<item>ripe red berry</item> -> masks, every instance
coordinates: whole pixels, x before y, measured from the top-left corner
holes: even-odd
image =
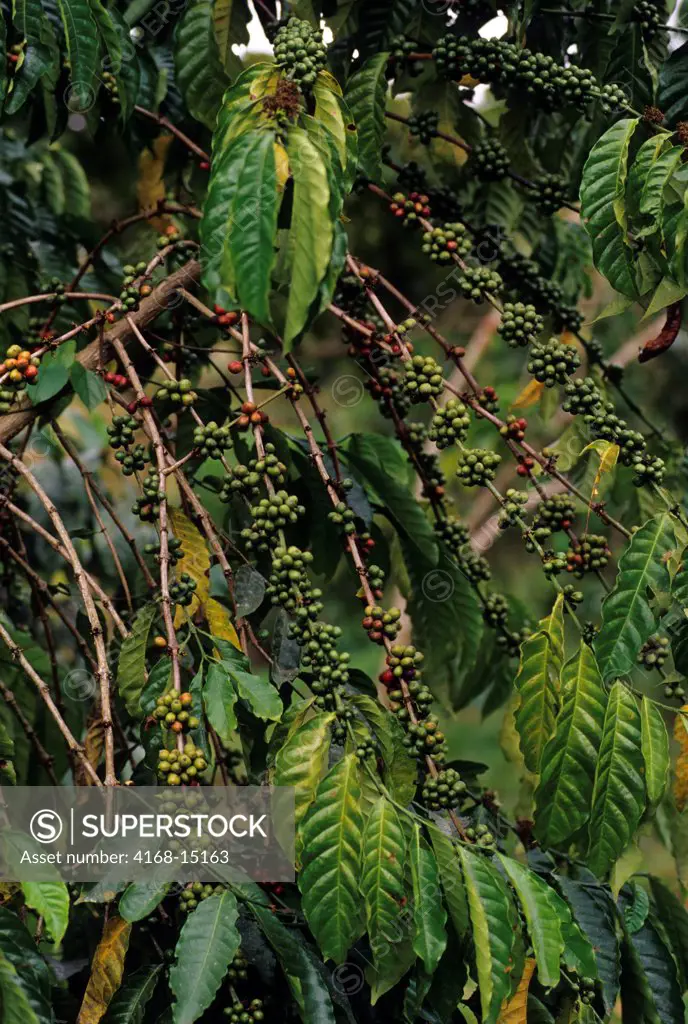
[[[153,406],[153,400],[148,396],[143,396],[139,401],[139,405],[142,407],[148,408]]]
[[[241,373],[243,369],[243,365],[241,361],[235,360],[228,364],[228,369],[231,373],[236,374]]]
[[[137,411],[138,405],[137,401],[133,401],[127,405],[127,410],[131,416]]]
[[[207,160],[203,160],[199,162],[199,169],[203,171],[208,171],[210,168],[210,164]]]

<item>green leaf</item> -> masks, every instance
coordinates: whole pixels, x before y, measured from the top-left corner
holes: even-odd
[[[19,110],[38,82],[43,79],[51,85],[55,83],[61,62],[60,53],[52,28],[43,10],[40,0],[14,0],[12,21],[18,38],[26,40],[27,45],[16,66],[7,106],[7,114],[14,114]]]
[[[248,22],[251,16],[247,5],[241,0],[214,0],[213,7],[213,27],[220,60],[227,74],[231,77],[241,72],[243,66],[241,60],[232,50],[232,45],[244,45],[249,43]]]
[[[651,893],[658,915],[679,969],[681,987],[685,992],[686,980],[688,976],[688,913],[682,902],[668,887],[664,882],[651,875],[650,880]]]
[[[255,898],[249,904],[249,908],[276,954],[298,1007],[303,1024],[335,1024],[335,1014],[326,981],[326,975],[320,962],[307,946],[298,930],[286,928],[267,906],[261,906]],[[258,890],[258,894],[264,899],[262,891]]]
[[[406,843],[403,831],[395,807],[382,795],[372,807],[363,834],[360,889],[364,901],[368,935],[375,968],[379,972],[384,970],[386,960],[395,958],[397,954],[396,947],[400,939],[399,930],[400,907],[405,891],[405,873]]]
[[[183,12],[175,33],[174,56],[176,77],[180,91],[192,116],[212,131],[215,126],[216,117],[225,90],[230,83],[221,62],[214,33],[212,4],[206,0],[194,0]]]
[[[559,961],[564,948],[561,926],[560,913],[556,903],[559,898],[547,884],[533,872],[513,859],[500,854],[499,858],[509,879],[517,894],[524,913],[537,964],[539,980],[543,986],[550,988],[558,984],[560,974]]]
[[[380,179],[382,164],[382,145],[386,128],[385,113],[387,86],[386,72],[388,64],[389,54],[385,52],[379,52],[368,60],[363,65],[349,80],[345,94],[345,99],[358,131],[358,162],[360,173],[376,182]]]
[[[660,108],[664,113],[667,123],[673,128],[678,122],[688,118],[688,99],[685,88],[686,75],[688,71],[688,40],[672,52],[663,65],[660,74],[660,83],[658,101]]]
[[[88,0],[56,0],[65,33],[68,57],[71,70],[71,89],[69,99],[69,106],[75,110],[87,111],[92,107],[100,84],[97,72],[99,49],[99,40],[97,28]]]
[[[683,146],[673,146],[662,153],[653,162],[648,171],[643,187],[640,200],[640,213],[650,219],[650,223],[636,230],[636,235],[641,238],[658,230],[661,222],[665,199],[666,186],[679,164],[684,151]]]
[[[30,386],[27,391],[34,405],[50,399],[59,393],[69,381],[70,369],[75,359],[75,342],[71,341],[42,357],[41,364],[36,380],[36,384]]]
[[[596,762],[603,730],[607,697],[592,649],[582,641],[577,654],[564,665],[561,681],[562,707],[557,720],[554,734],[545,747],[542,759],[540,780],[535,796],[537,810],[535,833],[543,845],[563,847],[568,839],[589,819]]]
[[[303,911],[325,959],[333,959],[337,963],[343,963],[352,944],[362,934],[362,901],[358,886],[362,845],[363,819],[360,807],[361,788],[358,776],[359,768],[355,755],[348,755],[336,764],[319,784],[314,802],[309,809],[302,826],[303,863],[298,885],[303,897]]]
[[[107,1024],[142,1024],[147,1006],[155,990],[163,970],[163,964],[142,967],[126,978],[110,1004],[105,1020]]]
[[[359,710],[371,727],[380,745],[384,767],[383,772],[385,783],[391,795],[399,804],[406,805],[413,799],[417,786],[417,761],[403,745],[404,731],[394,714],[374,699],[365,694],[354,694],[349,699],[351,704]]]
[[[234,708],[238,697],[227,665],[222,662],[212,662],[209,668],[203,686],[203,701],[208,720],[222,742],[226,745],[230,743],[232,734],[237,729],[237,720]]]
[[[148,679],[140,695],[138,703],[132,713],[137,717],[145,718],[153,714],[158,698],[166,693],[172,684],[172,663],[170,657],[162,657],[151,669]]]
[[[568,903],[552,889],[551,898],[559,917],[563,947],[562,959],[568,970],[573,971],[583,977],[598,978],[599,974],[596,955],[590,940],[575,921]],[[617,988],[618,986],[618,965],[617,967]]]
[[[554,730],[559,686],[559,675],[562,667],[564,634],[563,595],[559,593],[549,616],[541,621],[537,632],[522,643],[519,670],[514,684],[521,700],[515,712],[515,723],[520,736],[520,744],[527,769],[535,773],[539,772],[544,749]]]
[[[617,291],[631,297],[637,296],[634,273],[632,252],[626,241],[626,217],[624,200],[630,142],[638,122],[638,117],[619,121],[606,131],[592,149],[584,167],[581,188],[581,215],[591,238],[595,265]]]
[[[427,973],[433,974],[447,946],[447,937],[446,928],[447,914],[443,903],[438,864],[432,849],[422,837],[420,824],[415,821],[411,829],[410,846],[411,874],[413,891],[414,951],[423,962]]]
[[[19,921],[16,915],[5,908],[0,906],[0,951],[18,972],[18,980],[35,1015],[41,1023],[52,1020],[51,973],[46,962],[37,950],[34,940],[23,923]]]
[[[466,887],[474,945],[483,1024],[495,1024],[503,1001],[510,994],[511,988],[510,976],[514,938],[510,922],[512,911],[509,906],[511,902],[505,882],[488,858],[465,847],[458,848],[462,865],[464,881]]]
[[[222,663],[229,675],[239,697],[247,702],[254,715],[262,720],[277,721],[282,717],[283,707],[277,689],[264,677],[254,675],[250,670],[250,663],[244,654],[237,650],[231,645],[225,642],[221,647],[223,659]]]
[[[133,923],[149,916],[162,901],[170,887],[172,872],[171,870],[169,881],[161,881],[159,877],[151,880],[142,879],[129,884],[120,898],[118,908],[120,916],[126,921]]]
[[[651,168],[659,157],[670,144],[667,135],[660,133],[643,142],[637,152],[630,168],[626,190],[626,201],[627,215],[631,221],[640,214],[641,201]]]
[[[84,367],[81,363],[75,361],[70,370],[70,381],[76,393],[90,412],[107,398],[107,390],[100,376]]]
[[[141,713],[139,701],[145,682],[145,658],[149,635],[152,624],[158,612],[158,606],[153,602],[149,602],[140,609],[133,621],[129,635],[123,640],[120,650],[117,672],[117,688],[126,706],[128,713],[134,717],[139,717]]]
[[[13,965],[4,955],[0,953],[0,1002],[3,1024],[41,1024],[40,1020],[34,1011],[20,982],[19,974]]]
[[[371,486],[384,511],[399,533],[403,535],[409,543],[415,546],[420,554],[434,566],[437,564],[438,551],[435,534],[424,512],[407,487],[403,477],[399,479],[395,471],[395,463],[399,458],[400,450],[396,442],[380,435],[354,433],[349,437],[345,451],[346,459],[364,482]]]
[[[668,306],[673,304],[683,299],[688,292],[688,288],[683,284],[678,284],[670,277],[667,276],[661,279],[654,292],[648,306],[640,322],[642,322],[649,319]]]
[[[640,649],[656,628],[656,621],[647,594],[648,587],[656,591],[669,590],[670,580],[665,557],[676,544],[670,514],[663,513],[644,524],[633,536],[619,561],[618,572],[614,587],[604,600],[602,607],[602,625],[595,642],[595,649],[600,670],[605,681],[627,674],[635,665]]]
[[[129,28],[118,10],[111,8],[108,12],[122,51],[122,59],[119,66],[104,67],[104,70],[109,70],[115,75],[120,106],[120,116],[123,123],[127,122],[132,113],[139,96],[142,75],[138,55],[129,35]],[[112,40],[108,45],[111,63],[113,59],[111,51],[113,46]]]
[[[22,882],[22,889],[26,904],[44,918],[46,927],[55,944],[60,945],[68,926],[70,905],[69,893],[66,886],[62,881],[54,881],[30,882],[26,881]]]
[[[683,1001],[678,980],[677,965],[654,923],[649,918],[638,931],[631,935],[625,928],[625,939],[622,946],[623,964],[621,996],[624,1016],[634,1014],[636,1020],[645,1020],[667,1024],[682,1024],[684,1017]],[[622,893],[620,899],[622,909],[628,904],[630,897]]]
[[[681,607],[684,611],[684,613],[688,613],[688,548],[685,548],[681,555],[679,566],[672,580],[671,587],[671,593],[673,598]]]
[[[51,154],[58,165],[61,176],[64,196],[64,212],[67,216],[79,219],[90,220],[91,216],[91,193],[88,178],[79,160],[71,153],[61,147],[55,146],[51,150]]]
[[[227,281],[233,280],[238,304],[260,323],[268,327],[271,323],[270,302],[271,274],[275,259],[275,241],[278,214],[281,198],[277,185],[275,158],[275,133],[265,131],[260,133],[250,133],[243,147],[243,159],[235,178],[231,218],[225,243],[225,255],[222,263],[224,272],[226,261],[232,265],[227,272]]]
[[[636,882],[631,880],[624,888],[632,894],[632,899],[624,902],[623,909],[624,923],[627,930],[630,934],[636,933],[644,924],[647,919],[650,907],[650,900],[647,891]]]
[[[467,932],[469,928],[469,913],[466,890],[464,885],[458,853],[452,841],[436,827],[431,827],[430,835],[439,870],[440,878],[445,900],[454,929],[458,937],[462,938]]]
[[[596,771],[589,828],[589,843],[588,866],[599,878],[608,872],[631,840],[645,808],[644,764],[642,755],[640,718],[634,697],[622,683],[616,682],[610,691]]]
[[[329,213],[330,193],[327,169],[317,148],[302,129],[293,126],[289,132],[287,145],[294,184],[291,225],[289,242],[291,253],[291,279],[284,332],[286,351],[308,324],[309,312],[317,297],[320,286],[327,272],[334,239],[334,227]]]
[[[661,712],[648,697],[644,697],[640,704],[641,726],[641,741],[645,772],[645,779],[648,801],[651,806],[656,807],[661,801],[666,791],[669,779],[670,756],[668,735]]]
[[[193,1024],[212,1003],[230,964],[239,949],[240,935],[236,927],[238,911],[235,895],[228,891],[207,898],[189,915],[182,928],[175,950],[175,963],[170,970],[169,979],[170,988],[175,998],[173,1009],[174,1024]]]
[[[351,113],[341,95],[341,91],[337,82],[328,72],[321,72],[313,89],[315,104],[313,118],[332,136],[343,173],[343,179],[341,183],[343,196],[349,192],[357,174],[358,134]]]
[[[331,736],[331,728],[335,715],[330,713],[319,713],[295,731],[278,752],[275,759],[274,786],[293,786],[295,805],[295,824],[299,824],[312,802],[328,759]]]

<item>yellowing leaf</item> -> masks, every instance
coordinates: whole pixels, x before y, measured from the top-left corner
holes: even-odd
[[[94,769],[98,768],[104,749],[105,735],[103,721],[99,714],[89,720],[84,743],[84,752],[87,759]],[[82,766],[77,766],[78,785],[94,785],[93,780],[84,770]]]
[[[465,87],[473,88],[480,84],[479,80],[475,79],[474,77],[469,74],[465,74],[461,79],[458,84]]]
[[[166,158],[173,136],[169,134],[159,136],[154,142],[152,149],[146,148],[141,153],[138,163],[137,197],[140,211],[147,210],[155,207],[158,201],[165,198],[166,192],[164,177],[164,168]],[[171,222],[168,217],[157,217],[150,220],[151,225],[159,232],[163,231]]]
[[[677,809],[682,812],[688,802],[688,720],[686,716],[688,712],[688,705],[684,705],[680,712],[676,717],[674,727],[674,737],[679,745],[680,751],[676,760],[673,790],[674,799]]]
[[[112,998],[120,986],[124,970],[124,962],[130,938],[131,924],[114,915],[108,920],[92,960],[91,973],[77,1020],[77,1024],[98,1024],[106,1012]]]
[[[532,406],[538,402],[545,389],[545,384],[534,379],[533,378],[526,386],[513,402],[511,406],[512,409],[519,408],[527,408]]]
[[[528,992],[529,987],[536,963],[535,959],[530,958],[526,960],[522,976],[517,989],[511,999],[503,1004],[498,1020],[498,1024],[526,1024],[526,1016]]]
[[[208,598],[204,606],[206,617],[210,631],[214,636],[229,642],[240,651],[241,645],[235,628],[230,619],[226,608],[213,598]]]
[[[185,620],[186,613],[192,618],[200,607],[206,605],[209,595],[209,582],[210,556],[205,542],[201,534],[180,509],[171,506],[168,511],[171,526],[176,538],[181,541],[183,556],[176,566],[177,577],[186,572],[196,583],[196,589],[191,602],[186,608],[178,607],[175,616],[175,627],[179,627]]]
[[[275,168],[277,184],[277,188],[279,192],[283,192],[290,173],[290,168],[287,151],[280,143],[274,142],[275,162]]]

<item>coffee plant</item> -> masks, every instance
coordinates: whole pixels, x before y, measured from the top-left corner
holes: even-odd
[[[0,781],[3,785],[294,787],[296,830],[295,883],[135,882],[118,887],[8,882],[0,885],[0,1003],[3,1021],[129,1024],[280,1021],[523,1024],[680,1024],[688,982],[688,703],[688,518],[683,315],[688,294],[688,2],[679,0],[301,0],[2,0],[0,86]]]

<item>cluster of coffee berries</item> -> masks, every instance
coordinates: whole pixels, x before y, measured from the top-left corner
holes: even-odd
[[[341,527],[344,535],[353,535],[356,531],[356,516],[353,510],[344,502],[338,502],[334,509],[328,515],[328,519],[336,525]]]
[[[149,284],[139,285],[135,283],[138,275],[139,276],[146,271],[147,265],[145,261],[141,261],[136,265],[125,265],[123,269],[124,277],[122,283],[122,288],[119,298],[121,303],[124,308],[130,311],[134,310],[138,308],[140,298],[150,293],[151,289]]]
[[[248,465],[240,463],[229,469],[223,483],[219,496],[223,502],[230,502],[234,495],[240,494],[249,497],[256,497],[260,492],[263,480],[262,475],[255,468],[255,460],[251,460]]]
[[[142,522],[151,522],[156,519],[159,511],[160,501],[160,485],[159,476],[156,472],[152,472],[144,478],[142,485],[142,496],[136,499],[132,507],[132,513],[140,518]]]
[[[422,252],[430,257],[435,262],[446,263],[453,259],[454,255],[463,256],[470,252],[473,244],[471,238],[465,225],[460,222],[450,222],[423,233],[423,239]]]
[[[441,365],[432,357],[428,356],[415,355],[405,365],[404,388],[412,403],[427,402],[431,397],[436,397],[442,393],[444,384]]]
[[[670,642],[667,636],[652,635],[645,643],[642,647],[638,655],[638,661],[644,668],[661,670],[668,658],[670,653]]]
[[[504,425],[500,427],[500,435],[506,438],[521,443],[525,438],[528,422],[525,417],[518,417],[513,414],[508,414]]]
[[[535,342],[544,328],[544,320],[532,304],[525,304],[521,302],[513,303],[508,302],[504,304],[498,332],[511,348],[524,347]]]
[[[631,18],[634,23],[638,24],[645,38],[649,40],[653,38],[663,28],[666,18],[666,7],[655,0],[636,0],[632,10]]]
[[[488,596],[483,607],[483,617],[488,626],[494,629],[499,629],[505,627],[508,619],[508,604],[507,599],[501,594],[495,593]]]
[[[537,506],[533,522],[533,526],[538,535],[538,539],[544,539],[556,532],[568,530],[572,525],[575,515],[575,506],[570,496],[566,494],[557,494],[542,500]]]
[[[184,554],[181,540],[172,536],[168,536],[168,561],[170,566],[174,566],[182,559]],[[157,562],[160,558],[161,545],[159,541],[147,543],[144,547],[144,553],[154,556]]]
[[[466,438],[471,421],[467,406],[459,398],[451,398],[445,406],[435,411],[428,434],[429,439],[433,441],[439,449],[444,449],[456,442],[463,442]]]
[[[425,194],[421,194],[414,192],[410,193],[408,197],[400,192],[393,194],[390,210],[397,218],[403,221],[404,226],[414,226],[420,217],[428,218],[431,213],[429,203],[429,197]]]
[[[398,608],[392,607],[386,611],[380,606],[376,605],[365,605],[362,625],[371,641],[378,644],[383,644],[387,640],[395,639],[401,627],[401,613]]]
[[[158,389],[156,393],[155,398],[160,401],[170,400],[177,405],[188,407],[194,404],[198,397],[197,393],[193,389],[192,381],[187,378],[182,378],[180,381],[170,380]]]
[[[497,468],[502,461],[500,455],[492,451],[484,449],[467,449],[459,452],[456,475],[464,486],[483,486],[488,482],[495,479]]]
[[[602,570],[608,563],[611,553],[604,536],[592,534],[584,534],[580,539],[579,543],[573,546],[567,553],[567,571],[571,573],[578,578],[582,578],[586,572],[594,572]]]
[[[131,415],[114,415],[111,424],[107,429],[108,439],[109,446],[114,449],[127,449],[132,442],[135,433],[138,428],[138,423]]]
[[[413,115],[408,118],[408,126],[411,135],[418,138],[423,145],[430,145],[437,132],[439,123],[439,114],[435,111],[425,111]]]
[[[599,631],[599,626],[593,622],[589,621],[584,623],[581,635],[583,642],[589,646],[593,646]]]
[[[197,586],[196,582],[187,572],[182,572],[177,580],[170,584],[169,591],[170,600],[173,604],[177,604],[183,607],[187,607],[192,603]]]
[[[485,824],[478,824],[475,828],[470,827],[466,830],[465,835],[466,839],[488,853],[496,850],[496,841],[494,835]]]
[[[199,454],[206,458],[217,458],[223,453],[232,447],[232,443],[229,426],[225,425],[221,426],[216,421],[210,421],[205,425],[197,426],[194,431],[193,440],[194,444],[199,450]]]
[[[466,545],[470,543],[470,531],[466,526],[454,517],[450,517],[436,520],[434,527],[436,533],[452,551],[457,552]]]
[[[223,1008],[223,1014],[228,1020],[230,1024],[257,1024],[265,1021],[264,1005],[262,999],[255,998],[246,1004],[239,1002],[235,1002],[230,1006]]]
[[[162,725],[176,733],[185,732],[199,727],[199,719],[189,713],[193,703],[192,694],[188,692],[178,693],[174,691],[158,697],[153,715],[159,720]]]
[[[563,410],[573,415],[582,415],[586,417],[594,414],[595,410],[602,404],[603,398],[593,378],[585,377],[566,382],[564,390],[565,397],[563,404]]]
[[[360,762],[377,756],[377,749],[375,743],[370,733],[365,737],[357,735],[356,738],[357,745],[355,749],[355,755]]]
[[[546,215],[555,214],[564,204],[568,199],[568,181],[559,174],[544,174],[537,177],[533,183],[537,189],[537,204],[542,213]]]
[[[540,268],[537,262],[524,256],[513,249],[507,249],[499,245],[498,255],[500,272],[510,288],[514,289],[516,299],[532,303],[541,313],[551,315],[556,330],[567,329],[574,333],[580,329],[584,319],[583,315],[576,308],[565,301],[563,291],[559,285],[540,272]]]
[[[123,449],[116,452],[115,459],[120,463],[122,470],[124,476],[130,476],[145,469],[148,462],[146,447],[142,444],[137,444],[131,449]]]
[[[467,789],[458,772],[450,767],[442,770],[434,777],[428,773],[425,777],[422,790],[422,801],[428,809],[437,811],[445,809],[449,810],[458,807]]]
[[[118,87],[116,76],[111,72],[107,71],[103,71],[100,76],[103,85],[114,104],[119,105],[120,103]]]
[[[114,371],[109,371],[103,374],[103,378],[104,382],[110,385],[114,388],[120,390],[130,386],[130,381],[125,375]]]
[[[499,527],[504,530],[510,527],[519,525],[528,497],[526,493],[510,487],[506,492],[499,516],[498,523]]]
[[[472,148],[470,159],[470,164],[474,166],[480,179],[484,181],[498,181],[505,178],[509,170],[509,158],[506,149],[496,138],[489,137]]]
[[[199,903],[213,895],[224,891],[223,885],[215,885],[205,884],[197,881],[183,889],[179,897],[179,908],[184,913],[189,913],[196,909]]]
[[[305,507],[299,504],[297,497],[283,490],[279,490],[269,497],[263,498],[255,505],[251,507],[252,526],[241,531],[241,536],[249,550],[264,552],[269,550],[271,540],[277,533],[288,525],[296,523],[300,517],[305,514]]]
[[[293,545],[287,548],[281,547],[275,548],[272,556],[271,571],[265,591],[265,595],[274,606],[279,605],[289,612],[296,614],[300,617],[315,620],[322,609],[322,590],[312,587],[307,568],[313,563],[313,554],[309,551],[304,551]]]
[[[553,387],[556,383],[565,384],[569,378],[580,366],[580,356],[575,346],[562,343],[553,337],[546,341],[533,344],[527,368],[529,373],[539,382],[549,388]]]
[[[410,421],[407,425],[406,444],[413,454],[413,462],[420,477],[423,481],[423,496],[436,503],[444,497],[444,486],[446,482],[444,475],[440,467],[437,455],[425,449],[425,444],[428,439],[428,430],[423,424]]]
[[[564,602],[564,608],[565,612],[569,612],[575,610],[577,606],[581,604],[584,599],[584,595],[582,591],[576,589],[573,584],[567,584],[562,587],[561,592],[563,594]]]
[[[385,572],[381,567],[375,564],[371,564],[367,566],[367,575],[368,583],[373,594],[378,600],[382,599],[384,591],[385,581]]]
[[[227,972],[228,980],[233,984],[248,980],[248,968],[249,964],[247,960],[240,949],[234,957],[231,962]]]
[[[387,688],[391,708],[405,730],[403,744],[415,757],[422,758],[429,755],[438,763],[444,762],[446,741],[444,734],[440,731],[437,719],[430,711],[433,700],[430,690],[421,680],[423,655],[412,645],[397,644],[392,647],[386,659],[387,667],[380,675],[380,680]],[[408,698],[403,694],[402,681],[408,691]]]
[[[569,64],[565,66],[557,63],[553,57],[497,39],[471,38],[449,35],[439,40],[433,52],[438,72],[450,79],[459,79],[468,74],[486,84],[499,84],[507,88],[512,88],[535,100],[543,110],[552,111],[567,103],[583,110],[591,100],[599,98],[603,109],[610,112],[626,103],[625,95],[619,86],[600,86],[588,69]]]
[[[322,709],[333,710],[336,706],[336,696],[342,692],[349,679],[350,654],[345,651],[339,651],[338,647],[342,634],[341,627],[322,622],[308,622],[303,617],[292,624],[291,634],[302,649],[300,674],[316,695],[315,704]]]
[[[676,699],[682,703],[685,701],[686,691],[680,679],[670,679],[666,681],[663,691],[666,698],[671,699]]]
[[[208,766],[204,751],[192,743],[186,743],[182,752],[176,749],[170,751],[164,748],[159,750],[157,773],[159,778],[164,781],[167,785],[176,786],[189,783],[196,779],[199,774],[206,770]]]
[[[401,418],[405,417],[410,405],[407,394],[405,393],[400,375],[390,367],[382,366],[376,369],[376,376],[370,378],[365,382],[365,386],[374,400],[378,403],[381,414],[386,417],[391,417],[396,412]]]
[[[323,42],[323,32],[311,26],[308,22],[292,16],[277,31],[274,42],[274,55],[276,63],[286,69],[287,77],[294,81],[305,91],[311,91],[316,82],[318,73],[327,67],[327,49]]]
[[[0,377],[6,375],[0,397],[0,412],[7,412],[15,399],[16,393],[25,389],[27,385],[36,379],[41,358],[32,354],[28,349],[24,349],[18,344],[13,344],[7,348],[3,360],[0,364]]]
[[[498,296],[503,289],[503,281],[499,273],[484,266],[472,267],[468,266],[462,270],[462,274],[457,283],[463,296],[477,304],[481,303],[491,297]]]
[[[268,421],[268,416],[258,408],[254,402],[246,401],[241,405],[240,415],[237,420],[237,424],[240,429],[245,429],[266,424]]]

